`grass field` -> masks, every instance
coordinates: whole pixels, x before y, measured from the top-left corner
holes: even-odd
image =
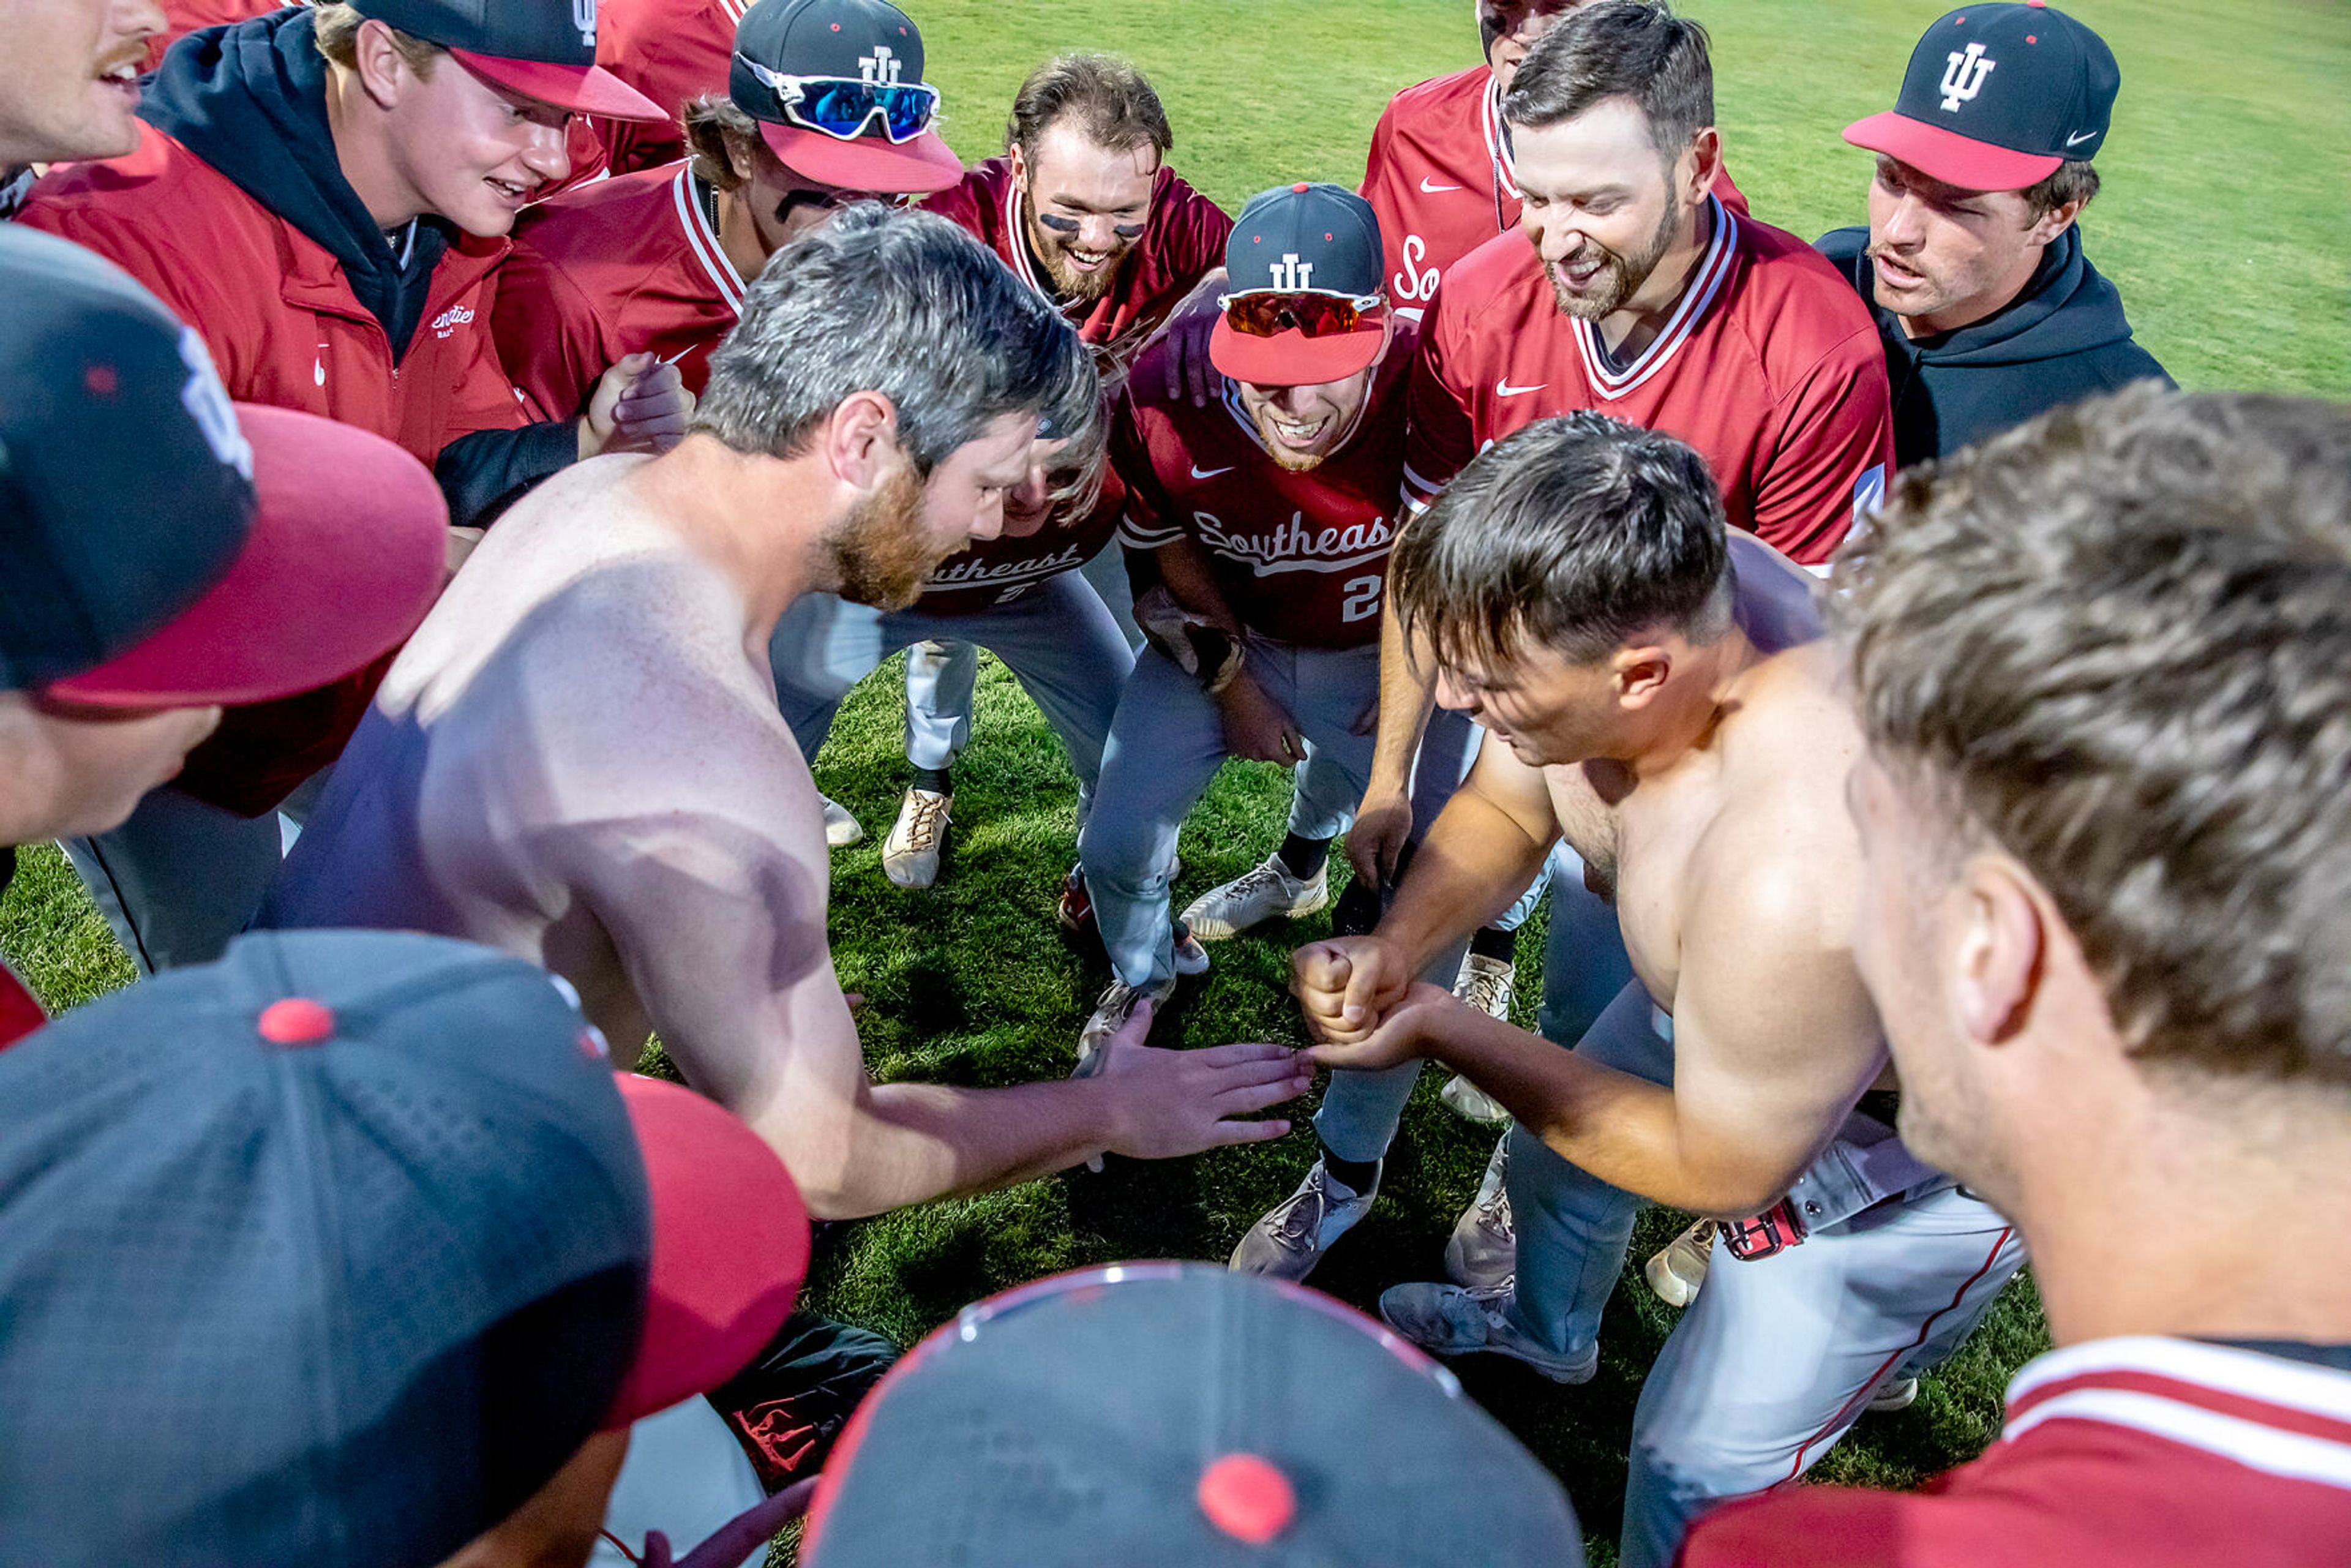
[[[2126,85],[2101,167],[2107,187],[2085,224],[2091,256],[2119,285],[2140,339],[2186,385],[2351,395],[2351,10],[2332,0],[2240,0],[2222,8],[2082,0],[2068,7],[2100,29],[2119,56]],[[895,662],[854,695],[818,763],[819,784],[859,813],[872,837],[836,856],[831,934],[842,983],[868,997],[862,1023],[870,1066],[881,1077],[995,1085],[1067,1072],[1076,1029],[1105,976],[1063,944],[1052,926],[1052,896],[1073,852],[1075,782],[1033,708],[991,661],[981,687],[975,744],[957,772],[956,833],[939,887],[906,894],[881,876],[878,848],[904,783]],[[1474,61],[1476,37],[1467,0],[1134,0],[1120,8],[1071,0],[905,0],[922,25],[957,151],[973,159],[998,150],[1002,110],[1027,68],[1058,47],[1095,47],[1129,54],[1155,76],[1176,127],[1176,166],[1229,209],[1268,184],[1311,177],[1354,183],[1379,106],[1398,87]],[[976,1296],[1063,1268],[1133,1256],[1222,1259],[1251,1218],[1290,1190],[1312,1145],[1302,1127],[1284,1143],[1152,1166],[1123,1164],[855,1226],[820,1261],[810,1303],[910,1343]],[[1842,124],[1890,104],[1911,42],[1940,6],[1890,0],[1695,0],[1683,7],[1714,30],[1719,112],[1731,167],[1759,216],[1809,236],[1860,217],[1868,160],[1837,140]],[[1633,1399],[1673,1314],[1651,1299],[1634,1270],[1613,1309],[1596,1382],[1562,1391],[1504,1362],[1463,1364],[1468,1388],[1562,1476],[1587,1523],[1596,1562],[1611,1563]],[[1905,1486],[1977,1452],[1996,1429],[2006,1375],[2046,1342],[2036,1301],[2022,1281],[1908,1413],[1867,1420],[1814,1474],[1839,1480]],[[1437,1104],[1431,1073],[1409,1112],[1378,1210],[1331,1259],[1315,1283],[1366,1309],[1387,1283],[1436,1277],[1443,1241],[1492,1144]],[[130,969],[54,850],[32,851],[0,911],[0,948],[58,1009],[129,980]],[[1264,940],[1227,945],[1165,1019],[1162,1042],[1303,1038],[1282,985],[1289,945],[1328,929],[1320,916]],[[1289,780],[1270,766],[1232,766],[1186,827],[1179,902],[1252,864],[1278,841]],[[1635,1263],[1677,1228],[1674,1217],[1653,1213],[1635,1239]],[[1533,987],[1540,932],[1526,933],[1521,973]]]

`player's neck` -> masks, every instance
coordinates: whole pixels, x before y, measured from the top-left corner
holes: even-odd
[[[690,549],[734,581],[747,606],[747,635],[763,645],[786,607],[814,586],[813,563],[829,510],[823,497],[830,487],[820,455],[811,452],[791,459],[735,452],[713,436],[696,434],[631,474],[626,481],[652,514]]]
[[[2075,1123],[2065,1139],[2039,1138],[2019,1174],[2015,1217],[2024,1233],[2053,1337],[2059,1345],[2118,1335],[2156,1334],[2208,1339],[2351,1343],[2351,1180],[2337,1153],[2351,1135],[2351,1120],[2335,1096],[2282,1097],[2249,1128],[2221,1125],[2236,1108],[2214,1115],[2179,1112],[2151,1099],[2109,1105],[2102,1120]]]
[[[747,200],[747,184],[728,192],[706,187],[696,178],[697,196],[703,189],[711,189],[716,219],[716,225],[721,250],[740,280],[755,280],[761,275],[769,254]]]
[[[1621,361],[1643,353],[1657,338],[1676,310],[1712,239],[1712,201],[1702,198],[1692,205],[1670,247],[1623,307],[1598,321],[1597,329],[1610,354]]]
[[[1767,656],[1736,626],[1713,643],[1688,647],[1667,679],[1666,689],[1649,705],[1644,734],[1634,754],[1622,761],[1638,778],[1654,778],[1672,771],[1697,753],[1712,747],[1727,718],[1739,706],[1738,686],[1746,674]]]

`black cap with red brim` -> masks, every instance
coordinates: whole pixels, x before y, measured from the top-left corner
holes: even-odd
[[[910,17],[885,0],[760,0],[745,13],[736,31],[728,97],[758,122],[766,146],[793,173],[838,189],[882,193],[927,194],[956,185],[965,173],[960,162],[931,124],[904,141],[891,141],[878,116],[847,140],[792,122],[776,86],[768,78],[915,86],[924,82],[925,53],[920,33]]]
[[[511,93],[576,112],[619,120],[653,121],[672,120],[677,110],[664,108],[596,65],[596,0],[350,0],[355,11],[445,49],[472,73]]]
[[[423,465],[381,437],[311,415],[231,405],[201,339],[120,269],[77,246],[14,225],[0,225],[0,287],[11,302],[0,326],[0,690],[27,689],[98,706],[158,707],[253,702],[308,690],[359,668],[399,643],[421,619],[445,578],[446,505]]]
[[[1382,294],[1383,246],[1376,214],[1364,199],[1336,185],[1301,183],[1260,193],[1246,204],[1227,243],[1227,295],[1316,295],[1364,299]],[[1298,326],[1263,336],[1235,329],[1228,314],[1216,323],[1210,337],[1210,361],[1224,375],[1256,385],[1305,385],[1344,380],[1376,362],[1386,342],[1384,312],[1368,310],[1353,330],[1312,336]]]
[[[1945,184],[1970,192],[2025,190],[2052,175],[2064,162],[2091,160],[2103,144],[2119,88],[2119,66],[2096,33],[2065,14],[2033,0],[2028,4],[1985,4],[1949,13],[1929,27],[1912,54],[1895,110],[1855,121],[1843,132],[1848,143],[1890,156]]]

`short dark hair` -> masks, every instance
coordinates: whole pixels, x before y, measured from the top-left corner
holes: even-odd
[[[1391,553],[1388,591],[1405,636],[1426,635],[1440,665],[1494,667],[1530,643],[1550,646],[1573,664],[1589,664],[1646,630],[1666,625],[1705,642],[1727,630],[1732,578],[1719,489],[1701,455],[1675,438],[1584,411],[1538,422],[1480,453],[1424,513],[1409,521]]]
[[[1645,113],[1659,154],[1670,162],[1684,152],[1699,131],[1716,124],[1708,35],[1703,26],[1646,0],[1609,0],[1567,14],[1540,37],[1520,66],[1501,110],[1509,124],[1541,129],[1574,118],[1610,98],[1631,98]]]
[[[1099,373],[1072,326],[974,238],[936,213],[893,210],[867,201],[848,207],[777,252],[747,291],[741,319],[712,357],[709,379],[691,426],[737,451],[788,456],[799,452],[840,402],[862,390],[883,393],[896,408],[898,441],[924,476],[1003,414],[1026,414],[1070,437],[1081,455],[1099,447],[1102,406]]]
[[[732,192],[747,183],[736,169],[733,154],[738,150],[755,160],[764,153],[772,159],[761,138],[758,121],[724,94],[701,94],[685,101],[679,117],[695,177],[717,190]]]
[[[2020,193],[2028,204],[2035,220],[2075,200],[2085,205],[2096,196],[2102,184],[2095,166],[2088,161],[2066,161],[2048,176]]]
[[[1018,90],[1007,131],[1007,151],[1017,148],[1033,163],[1042,134],[1067,116],[1076,116],[1077,129],[1092,143],[1113,152],[1126,152],[1149,144],[1164,158],[1173,146],[1172,130],[1160,99],[1148,79],[1132,64],[1110,54],[1068,53],[1048,60],[1032,70]]]
[[[1990,839],[2031,869],[2060,910],[2138,1060],[2250,1079],[2351,1086],[2351,410],[2326,402],[2249,394],[2182,395],[2151,382],[2049,413],[1988,444],[1900,476],[1881,513],[1837,560],[1834,612],[1850,649],[1860,712],[1872,751],[1914,795],[1947,817],[1954,852]]]

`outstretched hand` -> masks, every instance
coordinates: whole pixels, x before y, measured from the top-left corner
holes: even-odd
[[[1205,1050],[1166,1050],[1144,1045],[1154,1009],[1146,1000],[1102,1048],[1101,1073],[1113,1095],[1109,1151],[1134,1158],[1173,1158],[1227,1145],[1265,1141],[1287,1134],[1291,1124],[1286,1119],[1250,1120],[1251,1114],[1296,1097],[1310,1086],[1312,1073],[1301,1056],[1287,1047],[1271,1043],[1234,1043]]]

